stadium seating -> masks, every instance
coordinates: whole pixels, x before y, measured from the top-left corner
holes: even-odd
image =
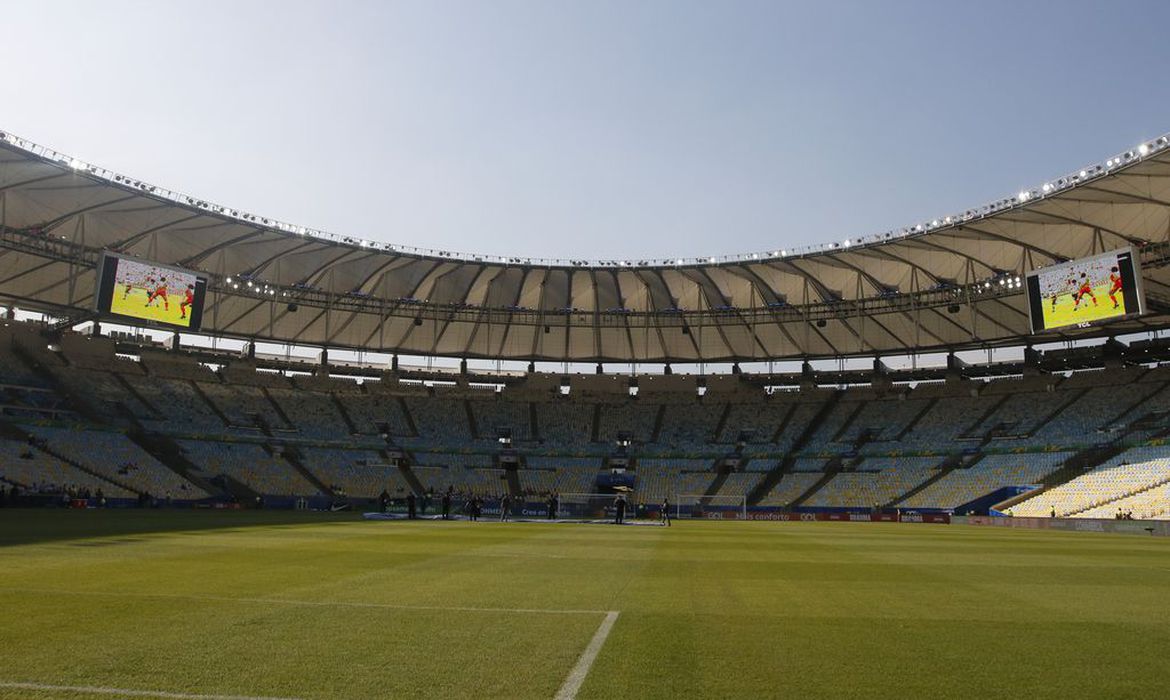
[[[100,489],[106,497],[129,498],[135,496],[132,492],[81,470],[39,450],[33,449],[26,443],[10,440],[0,439],[0,479],[30,492],[56,494],[70,488],[80,489],[85,488],[95,493]]]
[[[284,459],[271,455],[261,446],[256,444],[182,440],[180,444],[188,460],[197,465],[205,477],[212,478],[221,475],[227,476],[245,485],[254,491],[263,495],[306,496],[317,495],[321,491],[311,484]]]
[[[398,495],[409,489],[408,475],[377,450],[403,451],[424,488],[494,496],[512,488],[541,500],[548,492],[592,492],[605,457],[629,458],[639,501],[701,496],[714,488],[717,462],[735,456],[743,469],[723,478],[715,496],[749,496],[763,506],[786,506],[807,493],[801,507],[956,509],[1006,487],[1035,487],[1084,450],[1132,448],[1076,479],[1014,506],[1015,514],[1108,515],[1121,504],[1157,518],[1164,436],[1170,438],[1170,367],[1137,367],[1016,374],[991,380],[950,378],[839,389],[786,385],[769,394],[731,377],[713,379],[707,394],[696,398],[693,377],[646,377],[637,399],[627,396],[627,382],[610,376],[575,376],[572,395],[559,395],[556,378],[533,376],[492,392],[458,378],[426,386],[387,375],[363,384],[318,372],[291,377],[246,358],[216,363],[183,353],[143,347],[139,359],[115,354],[113,341],[66,334],[59,346],[47,347],[38,334],[3,326],[0,335],[0,419],[21,424],[69,459],[138,491],[177,498],[201,498],[209,495],[182,477],[186,464],[163,465],[126,436],[178,441],[187,460],[199,467],[194,480],[225,475],[262,494],[312,496],[325,484],[353,497],[373,498],[384,489]],[[508,430],[521,469],[508,481],[497,462],[497,431]],[[55,479],[90,484],[93,475],[65,479],[70,470],[36,452],[34,462]],[[27,479],[30,459],[13,468]],[[630,437],[629,446],[617,446],[619,436]],[[772,488],[755,493],[766,478]]]
[[[161,463],[121,433],[93,430],[78,430],[48,427],[30,427],[31,433],[43,440],[49,449],[91,470],[140,492],[146,492],[157,498],[191,499],[203,498],[209,495]]]
[[[1038,484],[1043,477],[1057,468],[1074,453],[1069,452],[1009,454],[988,455],[969,467],[956,469],[898,505],[908,508],[934,508],[953,509],[1007,486],[1028,486]]]
[[[1120,499],[1134,495],[1170,481],[1170,447],[1137,447],[1129,450],[1084,474],[1017,504],[1012,507],[1012,514],[1018,516],[1049,516],[1053,512],[1060,517],[1079,516],[1093,508],[1110,507]]]
[[[403,497],[410,491],[410,487],[397,466],[386,462],[378,453],[370,451],[317,448],[302,448],[300,455],[302,463],[316,478],[334,491],[357,497],[375,498],[384,491],[394,497]]]

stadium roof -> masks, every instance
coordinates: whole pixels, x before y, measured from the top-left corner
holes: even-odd
[[[1167,326],[1170,315],[1170,151],[1166,137],[996,202],[896,231],[797,250],[777,250],[714,258],[584,261],[469,255],[384,244],[310,230],[168,190],[82,162],[5,133],[0,133],[0,299],[81,322],[92,317],[96,262],[104,249],[206,272],[211,276],[203,330],[212,334],[315,345],[429,355],[558,361],[654,362],[737,361],[902,353],[1028,343],[1029,326],[1021,275],[1036,268],[1130,245],[1139,248],[1150,314],[1140,319],[1043,336],[1045,340],[1134,332]]]

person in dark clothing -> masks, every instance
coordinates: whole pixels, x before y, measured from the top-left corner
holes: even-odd
[[[387,490],[385,488],[379,496],[379,510],[384,513],[386,512],[390,502],[390,496]]]
[[[442,512],[442,519],[445,520],[449,519],[450,508],[451,504],[451,496],[450,491],[443,493],[441,502]]]
[[[671,526],[671,521],[669,511],[670,505],[668,497],[663,499],[662,509],[660,517],[662,522],[669,527]]]
[[[417,502],[415,494],[412,491],[407,494],[408,519],[416,519],[416,502]]]
[[[626,501],[623,494],[619,494],[615,500],[614,504],[615,508],[615,524],[623,524],[624,520],[626,505]]]
[[[555,492],[553,492],[548,499],[548,520],[554,520],[557,518],[558,498]]]
[[[500,521],[502,522],[507,521],[511,504],[511,500],[510,495],[506,494],[500,498]]]

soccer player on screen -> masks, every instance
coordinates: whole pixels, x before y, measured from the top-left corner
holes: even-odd
[[[167,285],[166,278],[162,277],[156,288],[153,292],[151,292],[146,305],[148,308],[157,299],[161,297],[164,303],[164,309],[169,311],[169,302],[167,296]]]
[[[133,288],[131,283],[128,279],[124,283],[125,287],[124,289],[123,300],[125,300],[131,292]]]
[[[194,298],[193,291],[193,285],[188,285],[184,293],[184,298],[180,305],[181,317],[180,315],[181,320],[186,318],[186,308],[192,306]]]
[[[1119,270],[1117,266],[1112,266],[1109,277],[1110,285],[1110,290],[1108,295],[1113,304],[1113,308],[1115,309],[1119,308],[1119,303],[1116,297],[1116,293],[1122,289],[1122,281],[1119,275]]]
[[[1067,293],[1073,296],[1074,300],[1076,299],[1076,291],[1077,285],[1074,279],[1070,278],[1065,281],[1064,288],[1054,290],[1051,299],[1051,303],[1052,311],[1055,311],[1057,302],[1060,296]]]
[[[1075,295],[1074,311],[1078,309],[1081,301],[1086,294],[1092,299],[1094,307],[1098,305],[1097,300],[1092,290],[1092,286],[1086,274],[1082,272],[1080,276],[1080,285],[1079,289]]]

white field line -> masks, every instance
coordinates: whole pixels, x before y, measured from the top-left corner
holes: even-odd
[[[619,611],[608,611],[595,634],[553,699],[556,700],[574,700],[601,649],[610,633],[620,613]]]
[[[158,698],[177,700],[297,700],[293,698],[281,698],[257,696],[202,694],[192,694],[162,691],[141,690],[95,686],[80,686],[0,681],[0,688],[8,689],[38,691],[54,691],[98,695],[112,695],[122,697],[135,697]]]
[[[611,611],[583,609],[555,609],[419,605],[333,601],[312,601],[272,598],[218,596],[210,595],[88,591],[0,587],[0,592],[69,596],[190,600],[233,603],[244,603],[314,607],[332,607],[418,611],[433,611],[575,615],[589,615],[604,614]]]

